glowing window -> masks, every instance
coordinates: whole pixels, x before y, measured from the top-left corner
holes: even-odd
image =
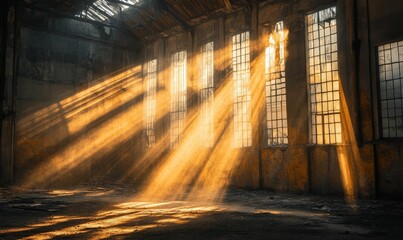
[[[250,61],[249,38],[249,32],[243,32],[232,37],[232,50],[234,90],[234,147],[238,148],[243,147],[251,146],[252,144],[251,121],[250,123],[251,113],[251,108],[250,103],[251,99],[251,95],[249,87],[250,75]]]
[[[274,31],[270,36],[269,41],[269,45],[266,49],[266,100],[267,134],[267,144],[271,146],[288,144],[287,114],[286,103],[286,89],[285,66],[285,55],[284,51],[285,45],[283,22],[281,21],[276,24]]]
[[[157,81],[157,60],[155,59],[146,63],[145,67],[144,80],[144,92],[145,112],[144,127],[147,141],[147,145],[150,147],[155,144],[155,125],[156,103]]]
[[[210,42],[201,46],[201,50],[200,61],[200,94],[201,116],[201,120],[202,134],[201,139],[203,144],[207,147],[213,147],[214,138],[214,116],[213,105],[214,83],[214,42]]]
[[[317,144],[334,144],[342,142],[341,116],[340,111],[340,97],[339,88],[337,42],[336,6],[313,13],[307,16],[308,59],[307,69],[308,81],[308,88],[310,103],[311,142]]]
[[[186,97],[187,83],[187,69],[186,65],[187,61],[187,56],[186,51],[181,51],[172,55],[171,62],[172,71],[170,89],[170,147],[173,148],[177,147],[182,134],[185,127],[185,123],[187,110],[187,101]]]
[[[378,65],[380,92],[380,101],[382,132],[383,138],[390,138],[403,137],[403,70],[403,41],[383,45],[378,47]]]

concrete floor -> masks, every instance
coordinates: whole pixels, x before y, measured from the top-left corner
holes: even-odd
[[[14,188],[0,189],[0,239],[403,239],[403,202],[383,199],[373,200],[359,200],[353,205],[346,204],[343,198],[306,195],[281,194],[265,191],[230,190],[226,195],[224,201],[219,204],[181,201],[170,201],[148,202],[135,200],[133,196],[137,190],[129,186],[104,184],[88,185],[76,190],[27,190]]]

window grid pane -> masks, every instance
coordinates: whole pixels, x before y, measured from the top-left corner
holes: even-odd
[[[403,41],[381,45],[378,48],[378,66],[380,90],[380,100],[382,131],[383,138],[392,138],[403,137],[403,103],[402,105],[403,97]]]
[[[341,118],[340,109],[340,98],[338,72],[337,38],[336,7],[331,7],[307,16],[308,59],[307,67],[308,75],[308,90],[310,98],[311,124],[311,142],[317,144],[334,144],[342,142]]]
[[[285,61],[284,52],[285,44],[283,23],[282,21],[277,23],[274,31],[269,40],[269,45],[266,49],[266,110],[267,112],[266,116],[267,126],[267,144],[271,146],[288,144],[287,114],[286,103],[286,89],[285,66]]]
[[[234,89],[234,147],[238,148],[250,146],[252,145],[252,137],[250,117],[251,117],[251,108],[250,103],[251,99],[251,95],[249,87],[250,75],[250,60],[249,37],[249,32],[243,32],[232,37],[232,50]]]
[[[144,86],[145,92],[144,96],[145,104],[145,113],[144,126],[146,137],[147,142],[147,146],[150,147],[155,144],[155,125],[156,103],[157,81],[157,60],[155,59],[146,63],[146,69],[144,79]]]
[[[170,89],[170,147],[175,148],[177,147],[182,134],[185,127],[185,123],[187,110],[186,92],[187,88],[186,78],[187,66],[186,68],[187,60],[187,56],[186,51],[181,51],[172,55],[171,61],[172,67],[172,71]]]
[[[207,147],[213,147],[214,141],[214,113],[213,108],[214,86],[214,42],[210,42],[201,46],[201,50],[200,65],[200,93],[200,101],[201,111],[200,109],[201,117],[201,124],[202,134],[201,136],[202,144]]]

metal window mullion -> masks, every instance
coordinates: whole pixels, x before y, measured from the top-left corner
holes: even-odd
[[[317,30],[318,39],[317,37],[318,44],[319,60],[319,67],[320,71],[319,73],[321,88],[320,94],[321,98],[320,102],[321,108],[321,115],[322,121],[321,119],[322,131],[322,144],[324,144],[326,143],[326,139],[325,135],[326,135],[325,131],[325,127],[326,125],[324,119],[323,98],[322,100],[323,88],[323,84],[322,75],[323,71],[322,66],[322,62],[321,57],[322,59],[322,54],[321,47],[322,47],[320,39],[321,39],[321,37],[320,30],[321,26],[319,23],[319,14],[316,16],[318,17],[317,22],[318,25]]]

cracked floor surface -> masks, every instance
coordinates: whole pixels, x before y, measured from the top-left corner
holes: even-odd
[[[223,201],[219,203],[179,201],[140,201],[135,198],[136,189],[129,186],[104,184],[107,186],[86,186],[72,190],[31,190],[14,188],[0,189],[0,239],[326,239],[403,239],[403,201],[382,199],[372,200],[358,200],[353,204],[347,204],[343,198],[332,196],[320,196],[300,194],[284,194],[265,191],[228,190]]]

